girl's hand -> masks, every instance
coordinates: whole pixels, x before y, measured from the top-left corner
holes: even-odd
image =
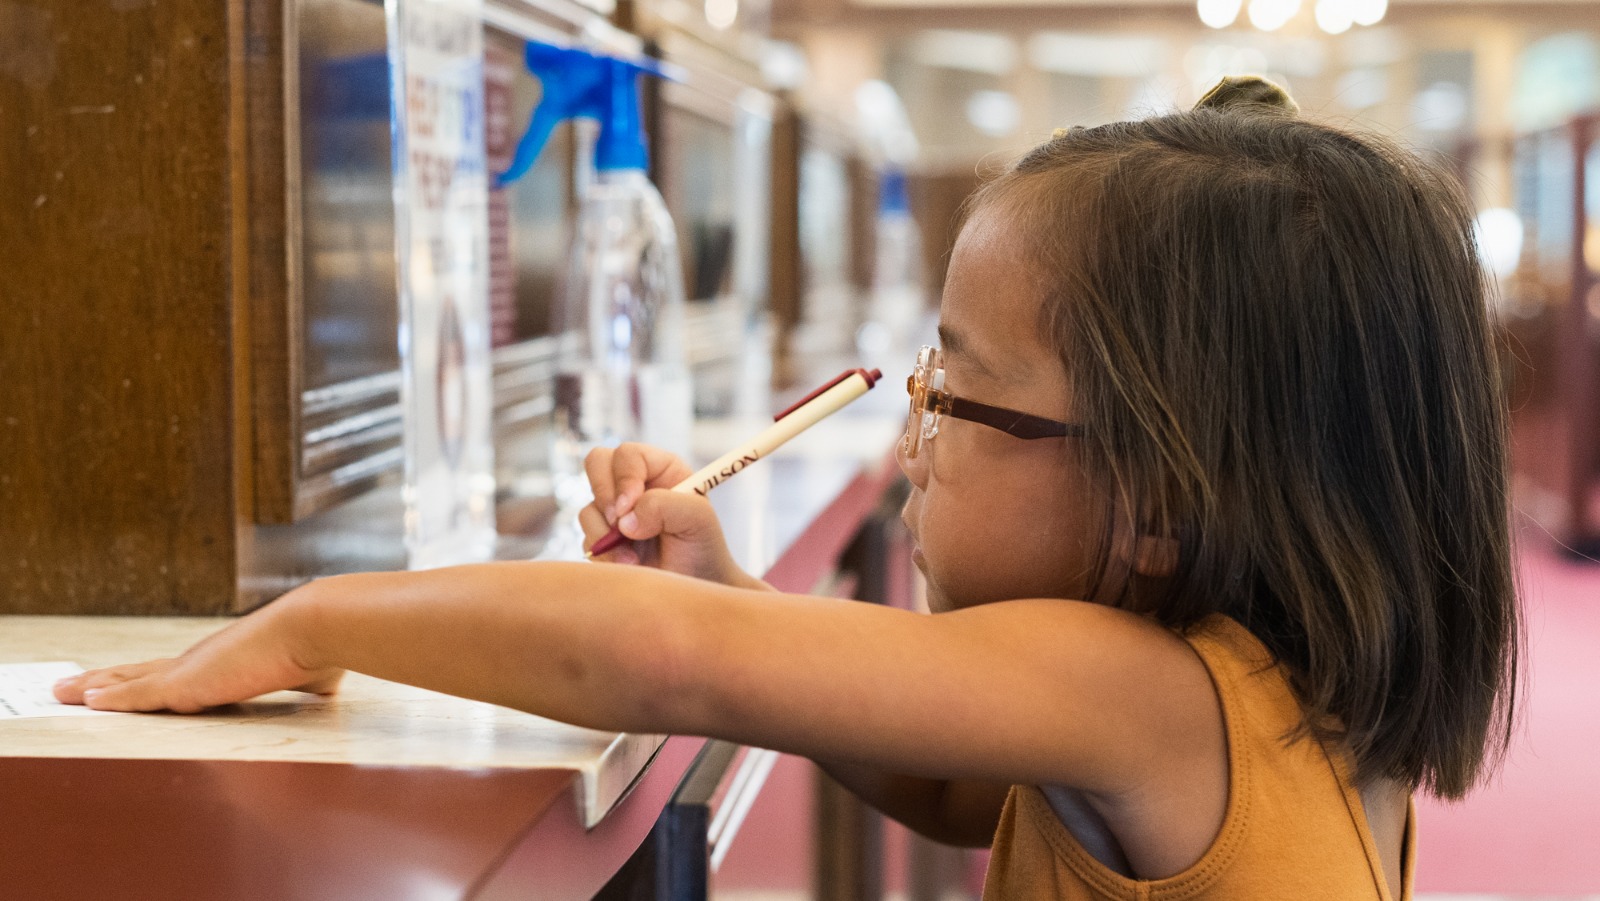
[[[94,670],[59,681],[53,688],[57,700],[101,710],[128,711],[168,710],[180,713],[192,713],[287,688],[327,695],[335,691],[344,671],[310,664],[298,636],[296,596],[290,595],[242,619],[190,647],[182,656]]]
[[[642,444],[626,443],[614,448],[597,448],[588,454],[584,464],[596,501],[579,513],[588,547],[617,525],[630,542],[597,559],[624,564],[642,563],[677,573],[739,587],[766,588],[765,584],[744,572],[733,560],[711,502],[701,495],[669,490],[692,474],[686,463],[668,451]]]

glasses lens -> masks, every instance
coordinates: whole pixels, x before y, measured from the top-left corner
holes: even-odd
[[[919,355],[912,373],[907,380],[907,388],[909,399],[908,418],[904,436],[905,450],[908,458],[915,458],[921,447],[921,414],[923,406],[924,384],[922,380],[924,357],[927,351],[925,347]]]
[[[919,442],[916,437],[918,433],[917,396],[917,384],[914,374],[907,379],[907,388],[909,399],[909,410],[908,419],[903,436],[903,445],[908,458],[915,457]]]
[[[932,439],[938,434],[940,419],[938,404],[934,402],[943,388],[943,372],[939,348],[927,347],[919,357],[922,373],[922,416],[920,436],[924,443]]]
[[[936,349],[924,346],[919,353],[916,366],[908,382],[908,391],[910,395],[910,407],[905,437],[907,458],[915,458],[920,451],[925,440],[932,437],[937,431],[937,415],[929,409],[928,392],[931,383],[938,375]]]

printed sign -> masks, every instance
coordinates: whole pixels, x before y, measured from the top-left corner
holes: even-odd
[[[416,569],[491,559],[495,541],[489,309],[488,190],[484,140],[483,31],[480,0],[387,0],[392,97],[398,287],[401,307],[400,342],[404,419],[406,536],[410,567]]]

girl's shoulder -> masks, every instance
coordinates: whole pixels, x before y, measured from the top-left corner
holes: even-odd
[[[1192,731],[1192,741],[1207,750],[1165,777],[1156,773],[1142,789],[1124,796],[1096,799],[1093,808],[1112,833],[1124,862],[1121,867],[1088,850],[1097,846],[1061,810],[1059,795],[1048,787],[1018,789],[996,848],[1003,873],[1016,868],[1018,855],[1052,861],[1056,879],[1080,880],[1111,893],[1166,898],[1321,896],[1318,884],[1341,886],[1341,898],[1372,890],[1372,875],[1394,869],[1394,863],[1381,859],[1354,782],[1350,758],[1337,748],[1296,736],[1303,715],[1286,671],[1258,638],[1236,620],[1216,613],[1185,629],[1168,631],[1191,650],[1209,679],[1211,727]],[[1286,860],[1321,862],[1290,880],[1299,891],[1280,893],[1262,888],[1286,877],[1281,864]],[[1402,798],[1400,828],[1406,828]]]
[[[1212,613],[1185,629],[1176,630],[1176,634],[1192,647],[1208,665],[1233,670],[1258,670],[1275,666],[1276,662],[1272,653],[1263,642],[1241,623],[1226,614]]]
[[[1222,708],[1226,728],[1236,745],[1244,736],[1235,733],[1246,724],[1236,721],[1247,709],[1253,729],[1278,737],[1298,730],[1304,716],[1303,708],[1293,690],[1289,673],[1263,642],[1241,623],[1225,614],[1213,613],[1192,626],[1176,633],[1189,645],[1204,664]]]

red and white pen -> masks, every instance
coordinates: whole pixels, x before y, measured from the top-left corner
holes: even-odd
[[[796,435],[860,397],[883,377],[880,370],[855,369],[846,371],[777,415],[774,424],[746,442],[718,458],[673,487],[673,491],[705,495],[716,486],[772,452]],[[627,540],[615,526],[588,550],[586,556],[593,557],[610,552]]]

